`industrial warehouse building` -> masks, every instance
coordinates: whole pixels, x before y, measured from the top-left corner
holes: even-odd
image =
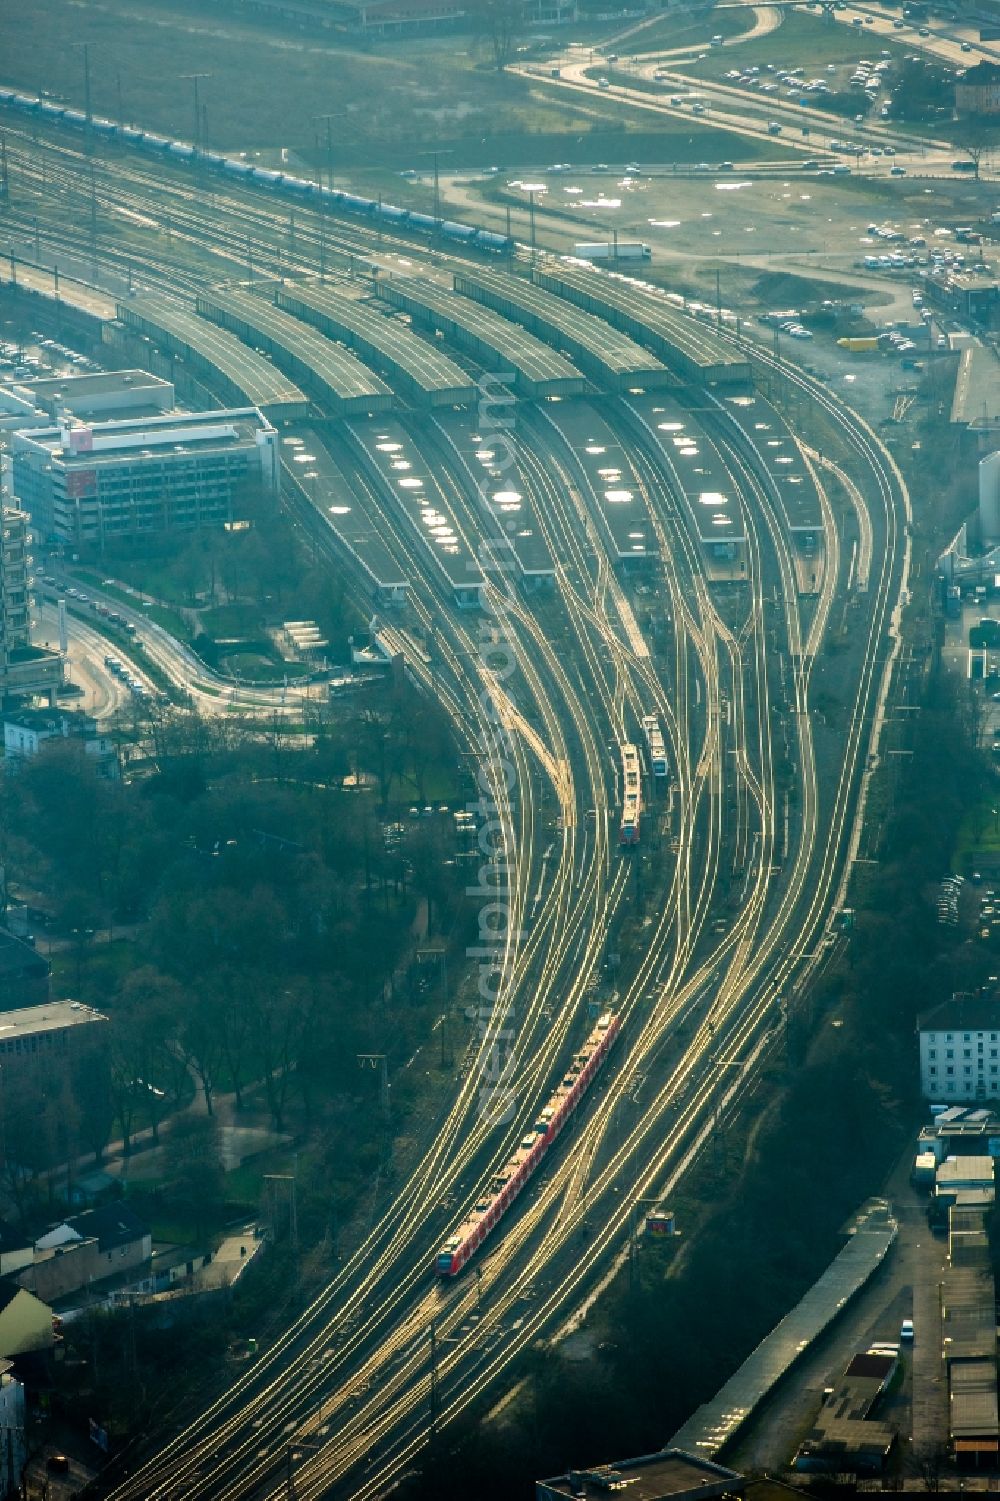
[[[858,1474],[882,1474],[897,1443],[894,1428],[871,1417],[897,1370],[898,1355],[872,1349],[854,1356],[837,1384],[829,1394],[799,1448],[795,1464],[798,1470]]]
[[[746,1494],[742,1475],[706,1458],[692,1454],[674,1446],[656,1453],[569,1471],[559,1476],[536,1482],[536,1501],[605,1501],[609,1494],[623,1490],[636,1501],[706,1501],[713,1497],[737,1497]]]
[[[1000,1451],[1000,1411],[998,1405],[996,1291],[987,1225],[995,1205],[995,1153],[1000,1136],[1000,1121],[990,1109],[938,1108],[932,1123],[920,1130],[911,1180],[916,1187],[930,1190],[927,1219],[933,1228],[948,1230],[948,1256],[944,1268],[933,1273],[937,1281],[935,1326],[921,1329],[921,1337],[934,1347],[939,1341],[941,1368],[948,1390],[948,1430],[952,1454],[958,1463],[995,1468]],[[977,1015],[968,1003],[981,1001],[976,997],[956,997],[930,1015],[944,1039],[950,1029],[953,1042],[966,1040],[962,1024],[968,1024],[970,1050],[975,1048],[977,1031],[985,1033],[984,1048],[989,1049],[989,1015]]]
[[[277,433],[257,409],[246,408],[97,423],[89,426],[57,427],[16,433],[13,442],[13,489],[30,513],[37,533],[47,543],[58,542],[77,548],[103,548],[107,542],[150,534],[189,531],[240,519],[239,491],[251,484],[277,496],[280,470]]]

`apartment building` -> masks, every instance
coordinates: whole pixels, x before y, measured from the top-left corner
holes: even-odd
[[[959,995],[952,997],[921,1017],[918,1022],[921,1087],[925,1098],[931,1101],[969,1103],[1000,1097],[1000,998],[990,995]]]
[[[32,645],[30,638],[30,594],[32,564],[30,518],[22,509],[0,506],[0,703],[16,698],[26,698],[44,694],[52,703],[62,682],[62,660],[59,654]]]

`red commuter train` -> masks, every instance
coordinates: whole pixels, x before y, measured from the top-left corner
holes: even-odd
[[[606,1013],[600,1017],[580,1051],[575,1054],[559,1085],[539,1115],[530,1133],[522,1139],[515,1153],[490,1182],[484,1194],[467,1217],[444,1242],[436,1258],[435,1271],[441,1277],[454,1276],[463,1268],[519,1194],[575,1110],[618,1035],[621,1025],[621,1015]]]

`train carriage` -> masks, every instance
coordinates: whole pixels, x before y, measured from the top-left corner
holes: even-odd
[[[669,771],[664,740],[658,718],[653,715],[643,717],[642,726],[648,752],[651,774],[655,779],[668,777]]]
[[[405,223],[408,229],[468,245],[488,254],[511,254],[517,248],[513,238],[493,231],[399,208],[391,204],[378,205],[375,200],[325,187],[291,175],[197,148],[189,143],[169,139],[154,132],[92,116],[89,121],[85,113],[5,86],[0,89],[0,106],[27,114],[43,114],[48,123],[69,126],[81,131],[89,129],[96,135],[114,137],[148,152],[168,155],[174,160],[192,162],[256,184],[273,192],[295,196],[311,196],[322,203],[334,205],[340,210],[365,216],[376,215],[387,222]]]
[[[639,844],[641,809],[641,778],[638,751],[634,745],[626,743],[621,746],[622,776],[622,810],[619,841],[622,846],[633,846]]]
[[[517,1149],[505,1165],[493,1177],[471,1212],[443,1243],[435,1259],[435,1273],[442,1277],[454,1276],[462,1269],[516,1198],[570,1118],[605,1059],[621,1028],[621,1016],[606,1012],[596,1023],[579,1052],[574,1055],[560,1083],[537,1118],[532,1129],[523,1136]]]

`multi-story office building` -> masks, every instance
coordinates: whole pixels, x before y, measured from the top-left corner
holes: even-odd
[[[12,448],[12,478],[14,493],[31,515],[37,536],[46,544],[61,543],[78,550],[101,550],[110,542],[152,534],[177,533],[240,521],[251,488],[278,495],[280,469],[277,433],[257,409],[247,408],[54,427],[15,433]]]
[[[24,511],[0,505],[0,703],[13,698],[24,698],[47,693],[51,703],[62,681],[62,660],[58,654],[33,646],[30,640],[30,603],[31,565],[29,517]]]
[[[0,588],[2,594],[4,639],[8,649],[28,645],[30,628],[29,599],[32,558],[30,551],[31,535],[28,515],[20,510],[4,508],[2,512],[2,548],[0,552]]]

